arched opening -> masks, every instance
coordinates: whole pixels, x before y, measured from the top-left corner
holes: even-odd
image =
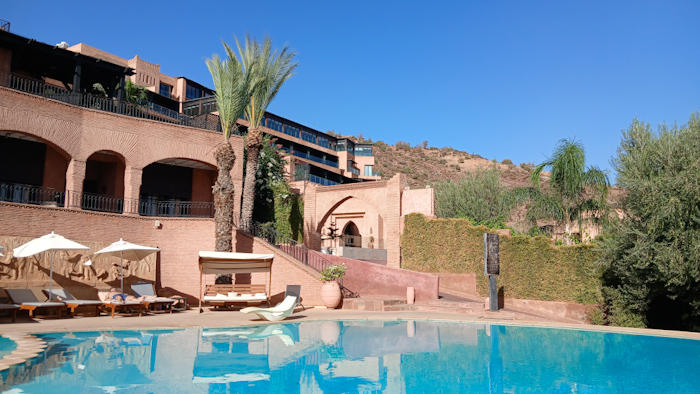
[[[87,159],[85,177],[83,182],[82,209],[106,212],[112,212],[119,213],[123,212],[124,184],[124,179],[125,165],[123,157],[115,152],[102,150],[94,153]]]
[[[171,158],[152,163],[143,169],[140,195],[139,214],[143,216],[169,216],[192,217],[213,217],[213,199],[212,188],[216,180],[217,173],[215,168],[208,164],[189,159]]]
[[[65,199],[66,172],[68,167],[70,156],[59,148],[38,138],[23,133],[8,131],[0,131],[0,201],[6,201],[29,204],[63,206]]]
[[[357,226],[353,221],[349,221],[346,225],[343,231],[343,235],[342,239],[345,246],[350,247],[362,247],[362,237],[359,230]]]

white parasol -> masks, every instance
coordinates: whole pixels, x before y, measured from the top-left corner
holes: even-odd
[[[151,254],[161,250],[158,248],[144,246],[131,243],[120,239],[120,240],[103,249],[94,253],[94,259],[97,260],[105,257],[114,256],[120,256],[120,268],[121,290],[123,293],[123,275],[122,268],[123,258],[132,261],[139,261]]]
[[[53,232],[33,240],[14,249],[13,257],[18,258],[22,258],[27,257],[47,251],[51,252],[49,292],[49,301],[52,301],[52,286],[53,260],[56,251],[81,250],[89,250],[90,248],[73,241],[67,239]]]
[[[4,251],[4,247],[0,246],[0,257],[4,257],[4,254],[2,252]]]

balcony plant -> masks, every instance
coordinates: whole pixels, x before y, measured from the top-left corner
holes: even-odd
[[[328,267],[321,272],[321,278],[324,282],[321,292],[321,297],[325,306],[332,309],[336,308],[340,303],[342,296],[340,289],[340,286],[336,280],[343,278],[347,271],[347,267],[344,263],[342,264],[332,265]]]

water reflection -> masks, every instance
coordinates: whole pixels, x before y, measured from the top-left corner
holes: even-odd
[[[2,391],[34,393],[142,393],[199,393],[422,392],[513,393],[522,392],[577,393],[655,392],[696,392],[700,386],[700,378],[695,373],[700,363],[694,356],[700,349],[700,341],[695,341],[567,330],[423,321],[324,321],[218,329],[189,329],[170,331],[139,331],[83,332],[41,335],[49,345],[38,359],[2,372]]]

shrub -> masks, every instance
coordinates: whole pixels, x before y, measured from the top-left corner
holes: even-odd
[[[385,151],[387,146],[384,142],[380,140],[374,143],[374,147],[375,147],[381,151],[383,152]]]
[[[440,159],[439,162],[442,166],[443,165],[447,164],[447,160],[445,159]]]
[[[513,165],[513,162],[509,159],[504,159],[501,163],[505,165]]]
[[[601,301],[601,272],[596,262],[601,254],[596,245],[582,245],[555,247],[547,237],[510,236],[501,238],[499,247],[501,274],[498,278],[498,286],[503,288],[506,297],[536,300],[574,302],[595,305]],[[404,233],[401,240],[402,254],[402,268],[423,272],[464,273],[476,273],[477,291],[481,296],[488,296],[488,279],[483,273],[483,233],[493,231],[484,226],[473,226],[469,219],[442,219],[428,220],[421,214],[410,214],[405,217]]]
[[[410,150],[411,148],[410,144],[408,142],[402,141],[397,141],[396,145],[395,145],[397,149],[404,150]]]
[[[526,162],[528,163],[520,163],[520,167],[529,172],[532,173],[535,167],[534,163],[530,162]]]
[[[321,279],[325,282],[327,282],[343,278],[347,270],[347,266],[343,263],[344,264],[333,265],[328,267],[321,272]]]
[[[465,159],[463,158],[459,158],[458,161],[458,163],[462,164],[463,162],[464,164]]]

